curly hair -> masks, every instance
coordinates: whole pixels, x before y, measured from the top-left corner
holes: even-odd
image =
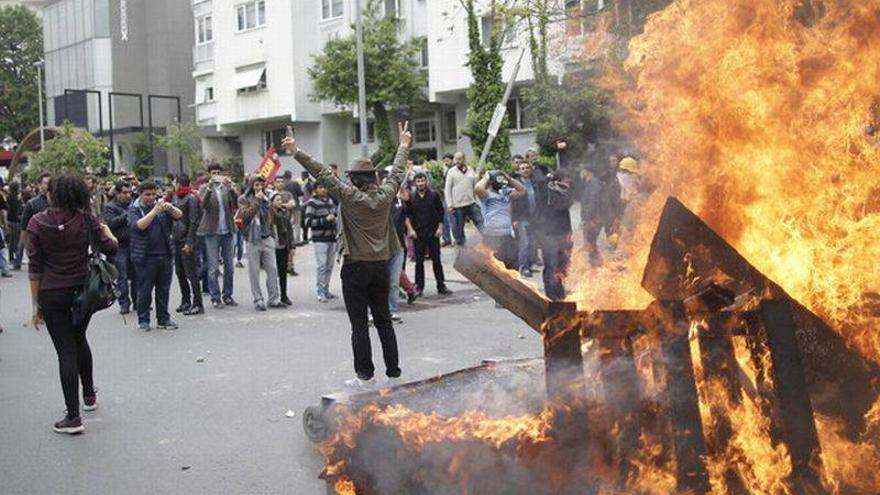
[[[72,212],[75,212],[89,208],[90,204],[90,193],[84,181],[81,177],[70,175],[62,175],[51,179],[48,186],[52,206]]]

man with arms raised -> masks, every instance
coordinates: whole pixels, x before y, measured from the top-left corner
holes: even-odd
[[[293,153],[296,159],[328,192],[339,203],[342,222],[342,242],[343,264],[341,271],[344,301],[352,329],[352,344],[356,377],[346,382],[350,387],[372,386],[374,372],[368,323],[368,308],[372,315],[381,341],[388,380],[393,381],[400,376],[397,344],[388,304],[389,276],[386,261],[400,249],[400,243],[390,219],[390,210],[394,199],[405,177],[408,149],[412,139],[407,123],[399,126],[399,145],[392,170],[386,181],[380,187],[375,169],[368,159],[355,159],[348,172],[349,182],[342,182],[330,169],[317,162],[297,147],[290,128],[283,143],[289,153]]]

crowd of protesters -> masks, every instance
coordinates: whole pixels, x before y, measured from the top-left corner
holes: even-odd
[[[207,166],[207,173],[193,179],[184,174],[141,182],[131,175],[109,179],[39,176],[26,185],[14,181],[0,191],[0,275],[8,277],[21,268],[25,253],[32,285],[35,325],[44,319],[58,354],[68,416],[54,426],[57,432],[81,432],[77,382],[81,380],[86,408],[94,408],[96,392],[91,382],[91,354],[84,334],[88,322],[69,322],[68,306],[81,288],[88,246],[82,242],[87,232],[117,269],[118,310],[123,316],[135,309],[139,330],[178,329],[169,309],[170,287],[176,272],[181,295],[176,313],[194,317],[205,313],[205,298],[215,310],[238,305],[234,297],[235,268],[246,268],[255,310],[284,309],[294,304],[288,292],[288,276],[295,276],[295,247],[311,242],[315,260],[315,296],[320,304],[338,298],[329,289],[335,264],[341,261],[342,296],[349,318],[356,377],[346,384],[362,388],[375,380],[368,326],[378,329],[388,379],[393,382],[401,375],[394,323],[402,322],[399,312],[401,297],[412,305],[426,290],[425,261],[430,260],[438,296],[450,296],[440,252],[443,246],[479,245],[491,252],[506,267],[529,279],[540,266],[546,297],[557,301],[566,298],[564,282],[571,261],[573,244],[570,208],[579,201],[584,253],[591,264],[602,264],[598,241],[603,231],[608,245],[615,249],[622,231],[632,228],[634,209],[645,190],[637,159],[612,155],[597,163],[548,167],[533,148],[525,156],[515,155],[507,172],[495,169],[479,174],[461,152],[444,156],[443,186],[433,190],[431,172],[407,159],[411,137],[407,124],[400,125],[400,145],[392,166],[377,169],[368,159],[355,160],[343,178],[335,165],[323,166],[297,147],[291,132],[282,145],[307,170],[295,181],[289,171],[273,179],[255,175],[238,184],[218,163]],[[469,221],[479,233],[478,239],[467,239],[465,226]],[[414,261],[414,282],[406,273],[407,259]]]

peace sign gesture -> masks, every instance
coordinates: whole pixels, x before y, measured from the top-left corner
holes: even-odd
[[[398,122],[399,138],[399,145],[409,147],[412,142],[412,135],[409,129],[409,123],[410,122],[406,121],[402,123]]]

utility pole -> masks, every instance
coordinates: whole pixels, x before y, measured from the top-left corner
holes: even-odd
[[[501,122],[506,112],[506,106],[509,98],[519,70],[520,69],[521,61],[525,53],[525,48],[522,48],[512,72],[501,101],[497,104],[487,132],[487,138],[483,147],[476,172],[477,176],[481,174],[486,162],[491,147],[500,128]]]
[[[40,145],[43,150],[45,142],[44,129],[43,97],[42,92],[42,76],[43,60],[34,63],[37,69],[38,102],[39,108]]]
[[[363,35],[363,27],[361,7],[361,0],[355,0],[356,47],[357,59],[358,93],[359,98],[358,109],[360,124],[360,130],[362,153],[363,158],[369,158],[369,149],[367,131],[367,116],[366,99],[365,76],[364,58]]]

